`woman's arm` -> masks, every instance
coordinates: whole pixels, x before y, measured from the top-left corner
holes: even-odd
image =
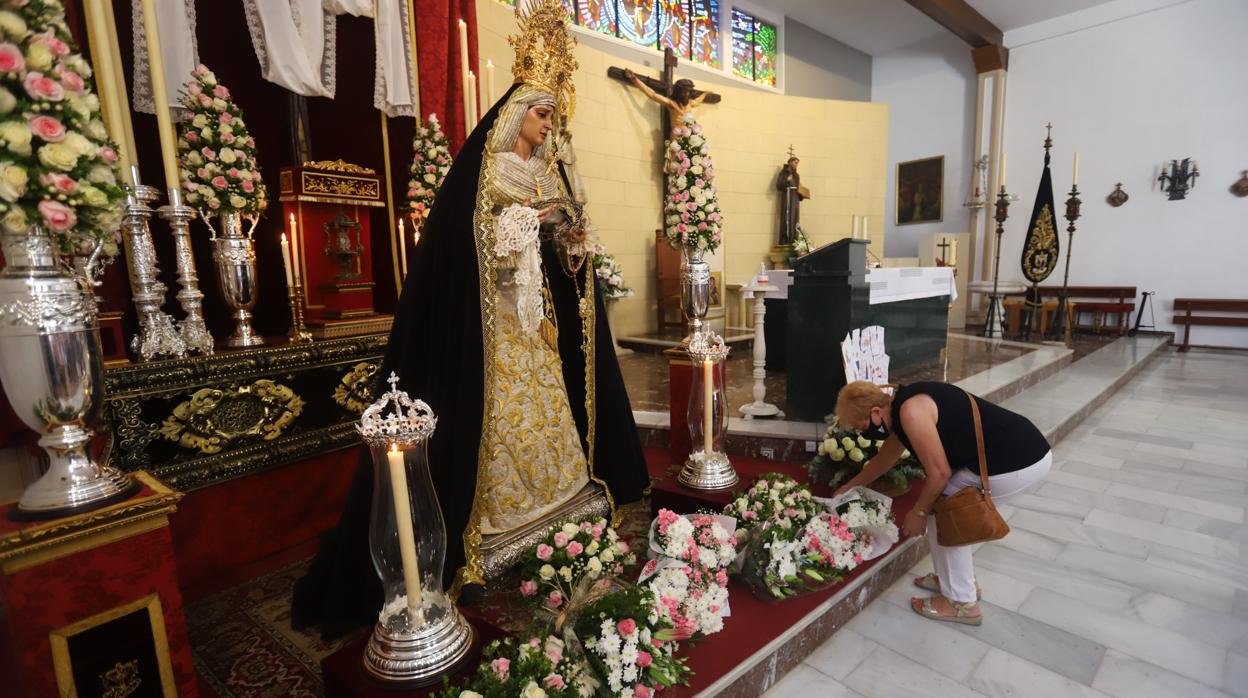
[[[903,429],[909,437],[915,452],[925,471],[925,483],[913,509],[906,517],[902,526],[907,535],[917,535],[925,531],[929,512],[933,504],[943,491],[951,475],[951,470],[942,441],[936,427],[938,412],[935,402],[927,395],[917,395],[903,403],[900,413]]]
[[[895,434],[889,436],[873,458],[865,464],[859,474],[852,478],[836,490],[835,494],[838,495],[855,487],[868,485],[881,477],[897,463],[905,449],[899,438]]]

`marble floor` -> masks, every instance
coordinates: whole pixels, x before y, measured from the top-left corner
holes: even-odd
[[[960,696],[1160,698],[1233,695],[1248,698],[1248,521],[1248,352],[1200,350],[1182,354],[1167,350],[1081,423],[1055,449],[1054,469],[1043,483],[1000,507],[1014,530],[1005,539],[980,546],[975,554],[977,576],[983,587],[985,624],[978,628],[923,620],[909,610],[909,597],[927,594],[911,585],[911,577],[931,571],[928,557],[774,686],[765,696],[955,697]]]

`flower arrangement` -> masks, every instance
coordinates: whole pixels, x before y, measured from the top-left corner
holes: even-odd
[[[520,564],[521,570],[520,592],[524,597],[537,599],[550,611],[565,612],[583,602],[591,587],[599,580],[622,574],[625,566],[636,562],[627,544],[602,518],[593,521],[569,522],[554,530],[534,547],[525,552]]]
[[[599,686],[585,663],[565,652],[565,641],[555,636],[548,636],[543,640],[535,636],[522,643],[510,638],[493,641],[483,649],[481,662],[471,677],[461,685],[451,686],[448,678],[445,687],[433,694],[435,698],[585,698],[594,695]]]
[[[659,617],[687,635],[710,635],[723,629],[723,618],[728,614],[727,568],[736,558],[736,539],[724,520],[735,529],[735,522],[726,517],[705,513],[683,516],[666,509],[661,509],[650,530],[650,552],[656,558],[645,564],[638,583],[647,583],[656,598]]]
[[[447,138],[442,130],[436,113],[431,113],[423,123],[419,124],[413,142],[413,158],[409,171],[407,203],[412,221],[417,229],[421,229],[430,212],[437,194],[452,164],[452,159]]]
[[[635,292],[624,284],[623,273],[622,269],[615,257],[600,242],[594,241],[590,247],[591,259],[604,300],[616,300],[633,296]]]
[[[795,237],[786,254],[786,265],[792,267],[796,259],[810,253],[814,247],[800,227],[796,227]]]
[[[96,252],[109,258],[118,252],[122,189],[118,186],[117,155],[101,120],[99,99],[90,87],[91,67],[77,50],[65,20],[63,4],[57,0],[30,0],[26,2],[7,1],[0,13],[0,225],[10,233],[25,235],[32,224],[40,224],[51,237],[57,253],[65,258]]]
[[[869,560],[885,553],[899,540],[899,531],[891,512],[891,500],[869,490],[860,490],[861,495],[873,498],[856,498],[842,503],[836,507],[836,514],[861,539],[868,550],[864,555],[865,559]]]
[[[709,145],[702,133],[702,127],[687,115],[684,126],[673,129],[674,138],[666,143],[664,169],[667,179],[667,192],[664,203],[665,233],[668,243],[675,248],[689,248],[713,252],[722,243],[722,215],[719,208]]]
[[[819,590],[833,584],[862,562],[864,553],[869,549],[869,543],[811,495],[809,488],[782,474],[772,473],[760,477],[746,493],[729,504],[724,512],[736,516],[749,531],[749,539],[743,552],[742,577],[758,596],[784,599]]]
[[[240,109],[232,99],[229,91],[206,66],[199,64],[191,71],[192,78],[183,87],[178,99],[186,111],[180,125],[179,149],[181,170],[180,176],[187,203],[199,209],[206,221],[212,215],[238,212],[254,223],[267,206],[267,193],[256,158],[255,140],[249,133]]]
[[[604,596],[591,603],[577,619],[576,632],[585,649],[588,661],[604,684],[603,689],[607,694],[621,698],[651,698],[657,689],[686,684],[689,670],[684,661],[674,656],[678,641],[689,637],[666,623],[656,610],[656,600],[648,587],[634,586],[622,591]]]
[[[827,419],[828,426],[818,448],[818,454],[807,464],[812,480],[835,488],[847,481],[862,470],[863,465],[876,455],[883,444],[882,440],[873,441],[841,426],[834,414]],[[918,460],[906,449],[896,465],[882,476],[894,487],[903,492],[907,490],[915,478],[924,476],[925,472]]]

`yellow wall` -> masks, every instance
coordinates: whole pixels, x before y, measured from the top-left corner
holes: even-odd
[[[748,281],[778,239],[778,197],[773,184],[791,143],[801,160],[802,182],[813,194],[802,206],[801,225],[816,247],[850,235],[852,215],[869,216],[874,254],[883,255],[887,137],[887,106],[879,104],[794,97],[743,87],[714,86],[724,101],[700,107],[696,115],[705,128],[714,162],[725,233],[720,255],[726,284]],[[587,211],[605,245],[615,254],[636,297],[619,302],[610,319],[616,336],[654,332],[655,275],[654,230],[661,226],[661,149],[659,108],[634,89],[606,76],[608,66],[628,67],[642,75],[655,75],[653,68],[608,54],[594,45],[601,40],[578,33],[577,109],[571,129],[589,201]],[[494,0],[477,0],[480,60],[493,60],[496,67],[496,93],[502,95],[510,81],[512,52],[505,39],[516,28],[512,11]],[[696,70],[687,75],[698,83]],[[647,58],[638,51],[636,61]]]

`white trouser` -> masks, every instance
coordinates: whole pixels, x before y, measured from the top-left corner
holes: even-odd
[[[971,545],[947,547],[940,545],[937,538],[935,515],[929,517],[927,532],[934,569],[940,581],[941,593],[950,600],[960,602],[971,602],[977,600]],[[1047,475],[1052,465],[1052,454],[1050,450],[1040,461],[1018,471],[988,477],[993,502],[998,505],[1024,490]],[[964,487],[981,484],[981,476],[962,467],[953,472],[943,491],[944,496],[951,495]]]

